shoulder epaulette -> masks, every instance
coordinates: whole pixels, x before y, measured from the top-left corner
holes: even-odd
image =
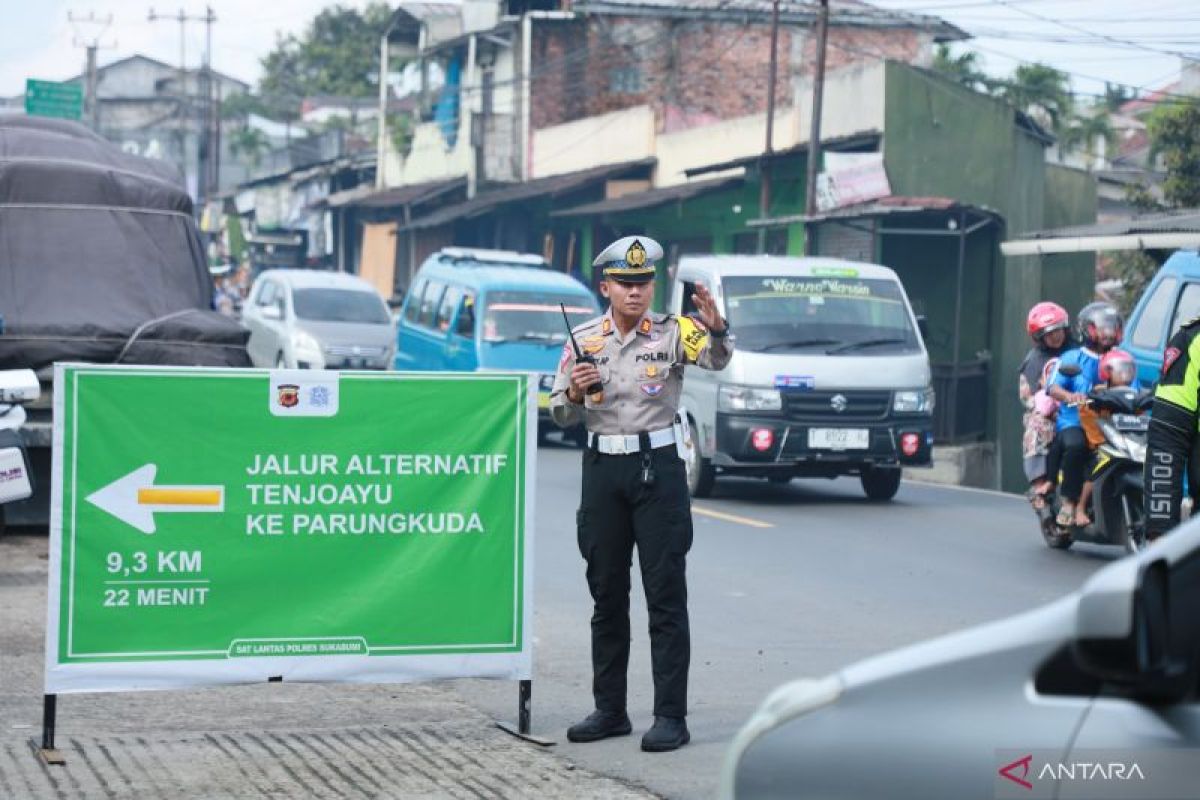
[[[606,318],[602,315],[590,319],[572,328],[573,333],[577,334],[585,332],[591,328],[602,324],[602,321]]]

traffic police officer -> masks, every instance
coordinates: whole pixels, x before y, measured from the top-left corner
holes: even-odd
[[[1146,535],[1148,540],[1155,539],[1180,523],[1185,473],[1190,484],[1189,495],[1195,498],[1200,477],[1200,412],[1200,316],[1183,324],[1170,340],[1164,353],[1160,379],[1155,391],[1148,432],[1144,481],[1145,489]]]
[[[630,647],[629,599],[632,552],[636,543],[649,616],[654,694],[654,724],[640,742],[644,751],[671,751],[690,741],[685,719],[690,645],[684,560],[692,542],[692,525],[683,454],[686,419],[677,417],[685,364],[721,370],[733,355],[728,330],[707,287],[698,284],[692,297],[699,319],[649,313],[654,291],[655,261],[662,257],[662,246],[646,236],[620,238],[600,253],[592,265],[603,269],[602,293],[611,303],[606,313],[575,328],[573,335],[586,361],[577,360],[571,341],[565,345],[551,396],[551,415],[562,428],[585,421],[589,443],[583,457],[582,497],[577,516],[578,540],[595,609],[591,620],[594,712],[568,730],[569,741],[588,742],[632,732],[626,708],[627,669]]]

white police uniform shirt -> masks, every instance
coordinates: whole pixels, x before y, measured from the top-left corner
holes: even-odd
[[[551,416],[558,425],[565,428],[584,420],[588,430],[595,433],[627,435],[659,430],[670,426],[679,405],[685,365],[695,365],[708,370],[722,370],[731,360],[733,346],[729,336],[715,337],[699,322],[691,318],[647,313],[628,335],[622,336],[608,310],[605,314],[576,327],[573,332],[581,352],[596,359],[604,390],[602,401],[596,404],[590,396],[585,397],[583,405],[574,404],[567,396],[575,355],[568,340],[559,363],[550,401]]]

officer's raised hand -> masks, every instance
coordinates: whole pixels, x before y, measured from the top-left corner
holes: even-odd
[[[725,323],[717,308],[715,300],[706,286],[701,282],[697,282],[695,291],[691,299],[696,308],[701,322],[712,331],[719,334],[726,328]]]

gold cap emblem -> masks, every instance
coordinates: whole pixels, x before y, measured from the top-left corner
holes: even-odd
[[[636,239],[628,250],[625,256],[625,262],[632,267],[640,267],[645,264],[647,255],[644,246]]]

